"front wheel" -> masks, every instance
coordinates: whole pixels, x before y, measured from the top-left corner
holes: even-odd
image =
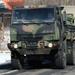
[[[23,57],[17,53],[13,53],[15,52],[11,53],[12,57],[11,55],[11,65],[13,69],[20,69],[20,71],[23,67],[24,61],[24,57]]]
[[[22,69],[22,65],[19,59],[13,58],[11,58],[11,64],[13,69]]]
[[[66,55],[65,51],[59,50],[56,54],[55,60],[55,64],[57,68],[59,68],[64,69],[66,66]]]

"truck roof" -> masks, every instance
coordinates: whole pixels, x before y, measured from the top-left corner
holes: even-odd
[[[62,11],[64,7],[55,5],[29,5],[27,6],[20,6],[13,8],[16,9],[34,9],[38,8],[36,9],[41,8],[52,8],[56,7],[57,8],[61,8]]]

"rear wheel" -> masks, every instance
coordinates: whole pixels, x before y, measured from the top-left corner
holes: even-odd
[[[73,43],[75,42],[69,42],[71,43],[69,47],[69,44],[68,47],[67,60],[67,64],[70,65],[74,65],[74,60],[73,47]]]
[[[74,65],[74,60],[73,53],[69,54],[67,54],[67,65]]]

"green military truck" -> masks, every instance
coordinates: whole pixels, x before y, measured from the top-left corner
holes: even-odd
[[[75,42],[74,35],[75,30],[74,19],[74,15],[72,13],[68,13],[70,14],[67,14],[67,21],[65,27],[66,34],[67,44],[67,64],[70,65],[74,65],[74,51],[73,53],[74,49],[74,40]]]
[[[69,54],[68,56],[67,52],[68,54],[67,47],[67,43],[65,27],[66,23],[66,15],[64,11],[63,14],[63,18],[62,15],[62,11],[64,7],[62,7],[54,5],[42,5],[36,6],[30,5],[32,6],[28,6],[18,7],[13,9],[12,14],[10,30],[10,38],[11,40],[9,44],[8,45],[9,50],[10,48],[11,54],[11,60],[12,68],[17,69],[15,68],[22,69],[24,64],[25,58],[27,58],[28,64],[32,66],[33,65],[41,65],[42,61],[45,60],[51,60],[49,61],[54,62],[57,68],[64,68],[66,67],[66,63],[70,62],[67,60],[66,62],[66,55],[68,59]]]

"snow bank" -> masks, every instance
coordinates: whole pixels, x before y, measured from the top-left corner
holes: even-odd
[[[0,65],[5,64],[11,63],[11,54],[9,53],[0,53]]]
[[[9,50],[7,46],[7,43],[10,43],[10,27],[5,27],[4,30],[4,40],[0,40],[1,44],[0,42],[0,51],[8,51],[9,53]],[[0,34],[0,36],[1,36],[1,35]]]

